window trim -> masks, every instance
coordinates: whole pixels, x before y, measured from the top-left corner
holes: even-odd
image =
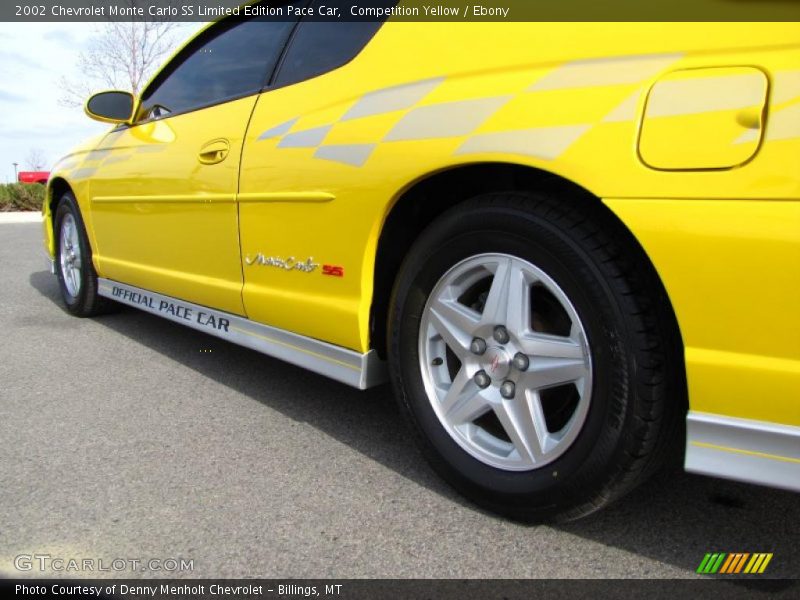
[[[189,41],[153,78],[138,98],[137,107],[137,113],[142,110],[144,96],[154,85],[156,90],[170,75],[203,45],[208,41],[233,28],[236,24],[245,22],[245,20],[232,16],[219,21],[201,32]],[[274,77],[302,19],[298,19],[293,23],[271,72],[265,74],[264,83],[253,91],[236,95],[219,100],[180,111],[171,112],[167,115],[159,117],[152,117],[137,119],[128,126],[133,127],[149,123],[163,121],[179,116],[261,94]],[[164,74],[169,71],[169,76]],[[307,0],[306,4],[311,1]]]
[[[238,95],[218,101],[193,107],[182,111],[171,112],[167,115],[156,117],[143,118],[132,123],[131,126],[134,127],[149,123],[165,121],[165,120],[213,107],[218,106],[260,94],[259,90],[247,93]]]
[[[261,93],[281,89],[295,85],[321,77],[345,67],[356,60],[374,40],[385,24],[385,20],[381,22],[372,35],[357,53],[345,62],[319,74],[293,81],[280,85],[275,85],[275,82],[284,65],[285,60],[295,42],[295,39],[300,28],[305,22],[313,22],[303,17],[297,22],[273,71],[272,75],[268,80],[267,85],[262,88]]]
[[[382,21],[371,36],[358,52],[347,61],[333,68],[313,76],[280,85],[274,85],[278,75],[282,69],[287,56],[294,43],[299,29],[302,24],[309,21],[305,16],[294,22],[284,44],[270,73],[266,74],[265,81],[260,88],[251,92],[235,95],[221,100],[174,112],[164,116],[138,119],[129,124],[121,124],[120,128],[128,128],[155,122],[165,121],[172,118],[205,109],[299,84],[328,74],[345,67],[356,60],[373,41],[387,21]],[[219,28],[229,29],[242,20],[232,16],[219,21],[201,32],[187,43],[153,78],[143,92],[138,96],[137,111],[141,111],[142,101],[145,94],[152,86],[160,86],[167,76],[162,77],[168,70],[170,74],[196,51],[198,46],[204,44],[210,37],[220,35],[222,31],[218,32]],[[305,6],[309,5],[313,0],[306,0]]]

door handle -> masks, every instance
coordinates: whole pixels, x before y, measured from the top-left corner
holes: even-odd
[[[208,142],[202,146],[198,154],[198,160],[200,163],[210,165],[222,162],[228,155],[230,148],[228,140],[220,138]]]

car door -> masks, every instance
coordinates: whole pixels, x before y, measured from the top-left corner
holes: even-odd
[[[180,51],[143,92],[135,125],[119,128],[106,138],[100,150],[102,161],[91,179],[91,204],[99,272],[107,278],[237,314],[244,314],[241,297],[242,278],[236,197],[242,142],[258,93],[270,76],[295,24],[292,20],[269,21],[261,17],[243,21],[227,20],[211,26]]]
[[[243,298],[248,317],[260,322],[353,349],[366,352],[366,317],[360,303],[364,289],[360,271],[364,259],[363,242],[368,238],[370,215],[349,190],[370,188],[358,166],[360,147],[349,146],[333,148],[347,155],[319,159],[320,148],[333,123],[352,104],[360,86],[369,85],[356,58],[380,28],[382,23],[302,20],[298,26],[269,88],[262,94],[253,115],[244,146],[239,199],[241,241],[244,277]]]

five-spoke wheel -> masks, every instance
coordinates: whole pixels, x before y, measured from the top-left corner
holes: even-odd
[[[97,289],[97,275],[92,264],[91,249],[77,202],[71,192],[65,192],[60,199],[53,216],[55,246],[55,264],[62,298],[68,311],[77,316],[85,317],[95,315],[107,309],[109,303],[99,296]]]
[[[626,245],[625,232],[595,198],[578,195],[557,196],[531,192],[491,193],[468,200],[441,215],[424,230],[407,255],[394,286],[389,321],[389,357],[392,379],[401,409],[430,464],[461,493],[484,507],[519,519],[573,519],[596,510],[629,490],[657,467],[676,434],[684,399],[679,345],[675,339],[676,326],[656,273],[634,245]]]
[[[81,288],[81,279],[82,260],[78,230],[75,218],[72,213],[68,213],[61,219],[60,230],[60,245],[59,260],[65,286],[69,295],[74,298],[78,296]]]
[[[505,254],[481,254],[464,260],[445,273],[428,298],[420,327],[419,350],[421,373],[434,409],[443,426],[458,444],[473,456],[491,466],[512,471],[539,468],[559,457],[576,438],[586,418],[591,397],[592,365],[584,328],[573,306],[562,289],[544,271],[527,261]]]

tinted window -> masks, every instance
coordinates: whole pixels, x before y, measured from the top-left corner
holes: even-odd
[[[328,72],[345,64],[354,58],[366,45],[381,26],[383,22],[370,22],[304,21],[299,25],[291,42],[274,83],[275,86],[283,86],[310,78]]]
[[[142,97],[143,114],[145,118],[162,116],[166,114],[183,112],[259,92],[271,75],[276,63],[295,24],[293,21],[273,21],[258,18],[219,27],[187,49],[188,55],[173,68],[169,67],[148,89]]]

